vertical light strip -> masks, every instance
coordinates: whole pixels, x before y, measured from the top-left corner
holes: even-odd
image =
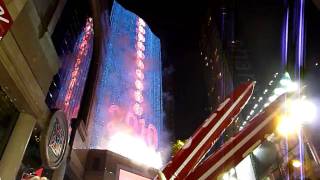
[[[301,68],[303,67],[304,61],[304,0],[300,0],[299,7],[299,24],[298,49],[298,78],[300,82],[301,74]],[[298,136],[299,136],[299,149],[300,161],[302,164],[302,166],[300,168],[300,178],[301,180],[304,179],[303,165],[304,163],[304,152],[302,135],[300,134],[303,132],[300,132]]]
[[[299,9],[299,26],[298,43],[298,66],[299,80],[300,78],[300,69],[303,65],[304,51],[304,0],[300,0]]]
[[[144,97],[143,98],[144,78],[144,63],[145,53],[144,55],[145,47],[145,32],[146,34],[145,28],[146,24],[141,18],[137,18],[136,29],[136,46],[135,44],[136,52],[136,65],[135,74],[136,76],[134,86],[135,86],[134,101],[133,110],[139,119],[141,119],[144,110],[142,105]]]

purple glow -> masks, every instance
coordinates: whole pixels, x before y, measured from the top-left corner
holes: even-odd
[[[303,169],[304,165],[303,166],[304,162],[304,146],[303,141],[302,130],[301,128],[298,134],[299,142],[299,158],[302,165],[301,164],[300,171],[300,179],[303,180],[304,178],[304,169],[303,171],[304,167]]]
[[[303,66],[304,62],[304,0],[300,0],[299,15],[299,26],[298,43],[298,60],[296,65],[298,73],[298,79],[300,80],[301,67]]]
[[[289,7],[286,7],[286,11],[284,21],[282,36],[282,64],[284,68],[287,64],[288,50],[288,33],[289,17]]]

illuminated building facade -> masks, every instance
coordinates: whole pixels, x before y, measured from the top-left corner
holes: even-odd
[[[114,1],[110,19],[111,23],[109,38],[105,43],[106,50],[99,71],[99,76],[95,94],[96,97],[94,101],[91,114],[89,131],[90,135],[90,148],[107,149],[109,137],[117,133],[125,131],[132,135],[139,137],[150,147],[154,149],[158,148],[163,127],[162,114],[162,96],[161,51],[160,40],[151,31],[147,24],[140,18],[131,12],[126,10]]]
[[[77,36],[73,46],[69,47],[61,47],[61,44],[56,43],[57,48],[61,48],[59,52],[60,58],[62,65],[58,73],[52,83],[46,99],[47,102],[51,108],[57,108],[62,110],[66,113],[67,119],[77,118],[81,100],[84,90],[85,84],[87,77],[91,60],[92,53],[93,37],[93,25],[92,18],[87,17],[82,28],[79,28],[80,32]],[[61,40],[72,44],[72,42],[67,42],[67,37],[63,37],[66,39]]]

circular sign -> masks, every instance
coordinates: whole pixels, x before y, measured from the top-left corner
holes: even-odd
[[[40,145],[41,151],[41,156],[43,161],[46,166],[52,169],[55,169],[59,167],[65,155],[68,142],[68,125],[65,114],[63,111],[59,110],[55,112],[54,112],[50,120],[48,127],[43,131],[42,132]]]

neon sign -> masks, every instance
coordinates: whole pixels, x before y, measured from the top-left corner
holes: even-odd
[[[68,86],[66,95],[64,100],[65,110],[69,106],[71,98],[73,94],[74,90],[74,88],[79,78],[80,73],[79,72],[81,63],[84,58],[83,57],[87,55],[89,43],[88,41],[90,40],[92,34],[93,28],[92,18],[88,18],[85,28],[85,34],[82,38],[81,43],[79,47],[79,52],[77,55],[76,62],[74,65],[73,71],[72,71],[71,75],[71,79]]]

